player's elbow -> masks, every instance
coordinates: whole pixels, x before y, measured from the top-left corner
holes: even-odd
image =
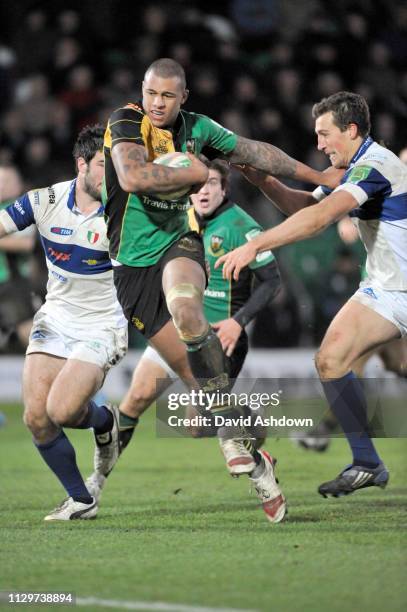
[[[133,179],[135,178],[130,178],[126,176],[120,175],[118,175],[118,181],[120,186],[122,190],[128,193],[136,192],[138,191],[137,186],[137,181]]]

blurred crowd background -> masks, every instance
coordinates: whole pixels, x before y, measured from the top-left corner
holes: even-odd
[[[407,3],[403,0],[223,0],[216,1],[182,0],[123,2],[119,0],[34,2],[22,0],[0,4],[0,203],[9,202],[28,189],[72,178],[75,172],[71,152],[76,135],[84,125],[97,122],[104,123],[113,109],[140,96],[140,85],[146,67],[157,57],[168,56],[180,62],[186,70],[190,96],[184,108],[209,115],[240,135],[273,143],[294,157],[320,170],[328,165],[325,156],[316,150],[311,104],[339,90],[350,89],[367,97],[372,113],[372,136],[398,154],[407,144]],[[304,346],[318,344],[331,318],[358,286],[363,258],[362,245],[342,243],[335,226],[316,239],[280,249],[278,256],[285,287],[271,308],[261,314],[251,331],[253,345],[264,347]],[[9,283],[26,278],[38,300],[44,296],[46,273],[38,240],[22,253],[9,252],[0,240],[0,296]],[[233,176],[231,197],[267,227],[282,219],[271,204],[237,174]],[[16,334],[2,324],[0,317],[0,344],[4,352],[23,350]],[[132,335],[131,344],[137,345],[136,336]]]

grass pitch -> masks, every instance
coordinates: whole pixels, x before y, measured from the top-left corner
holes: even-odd
[[[255,496],[249,494],[249,482],[246,476],[234,481],[226,474],[216,440],[156,439],[153,411],[145,415],[132,441],[106,485],[98,517],[95,521],[76,521],[71,523],[45,524],[42,517],[65,497],[63,491],[36,451],[22,423],[20,406],[0,406],[7,416],[7,426],[0,429],[0,590],[35,591],[73,591],[77,596],[126,601],[138,601],[283,612],[287,611],[334,612],[363,609],[391,612],[407,608],[405,572],[407,557],[405,535],[407,499],[406,465],[407,443],[402,439],[377,440],[377,445],[390,471],[390,484],[386,490],[368,489],[338,500],[321,498],[315,491],[319,483],[334,476],[349,460],[346,441],[334,440],[328,453],[316,454],[298,449],[288,440],[269,440],[265,447],[279,459],[278,474],[289,504],[288,521],[279,525],[269,525]],[[91,471],[93,443],[90,431],[68,431],[84,475]],[[0,604],[1,609],[23,609],[28,607]],[[36,609],[62,609],[50,605]]]

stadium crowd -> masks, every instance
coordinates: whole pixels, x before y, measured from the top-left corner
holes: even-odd
[[[406,122],[407,116],[407,5],[400,0],[344,0],[339,3],[328,0],[290,0],[230,0],[219,3],[177,0],[165,3],[140,1],[131,6],[110,0],[99,3],[83,0],[80,11],[72,3],[56,0],[52,2],[19,2],[0,7],[0,88],[0,165],[14,165],[23,178],[24,190],[65,180],[72,176],[71,148],[81,127],[98,122],[105,124],[113,109],[140,96],[138,89],[145,66],[158,57],[173,57],[185,67],[191,96],[184,107],[209,115],[241,135],[270,142],[319,170],[328,164],[324,155],[316,151],[314,128],[310,110],[315,101],[345,88],[364,95],[373,111],[372,137],[397,153],[407,144]],[[285,288],[271,308],[258,317],[253,332],[254,345],[290,346],[319,343],[329,321],[358,286],[362,248],[342,244],[335,227],[329,228],[319,239],[280,249],[278,255]],[[280,215],[236,172],[232,182],[232,199],[244,207],[250,202],[250,211],[266,228],[281,220]],[[3,261],[0,282],[8,282],[10,274],[28,274],[36,285],[36,293],[41,293],[41,278],[47,278],[38,261],[43,256],[34,248],[28,271],[7,270]],[[9,199],[0,186],[2,204]]]

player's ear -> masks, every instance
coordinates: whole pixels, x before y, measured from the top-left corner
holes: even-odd
[[[87,163],[84,158],[80,156],[81,157],[78,157],[76,162],[78,175],[80,173],[85,174],[87,169]]]
[[[352,140],[358,137],[358,128],[357,124],[353,123],[350,123],[348,127],[348,128],[350,131],[350,135],[352,139]]]
[[[181,99],[181,104],[184,104],[188,98],[189,94],[189,90],[187,89],[185,89],[183,93],[182,100]]]

